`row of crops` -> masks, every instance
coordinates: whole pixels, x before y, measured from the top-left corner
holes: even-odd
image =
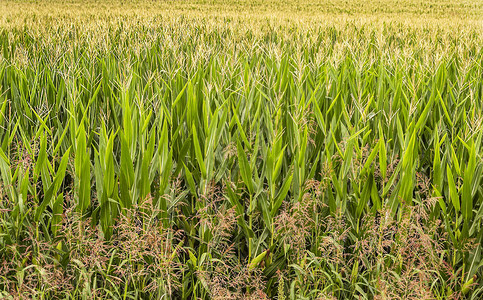
[[[483,129],[483,34],[477,27],[410,26],[399,23],[330,22],[310,21],[299,23],[274,19],[161,17],[101,20],[96,18],[75,20],[44,16],[26,26],[0,27],[0,294],[6,298],[147,299],[474,299],[482,298],[483,182],[482,143]]]

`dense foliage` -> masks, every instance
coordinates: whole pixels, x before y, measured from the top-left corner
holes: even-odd
[[[482,299],[482,290],[483,151],[483,29],[478,19],[432,19],[425,22],[399,18],[398,5],[392,12],[367,18],[338,17],[338,10],[322,16],[282,4],[286,11],[277,15],[256,14],[247,3],[235,2],[239,9],[225,15],[212,8],[210,16],[183,13],[189,2],[178,3],[171,13],[158,7],[149,13],[115,7],[96,17],[92,5],[76,14],[75,3],[34,4],[13,2],[5,4],[0,26],[0,296],[11,298],[153,299]],[[458,0],[453,6],[438,6],[443,17],[475,9],[481,12],[481,1],[468,6]],[[401,13],[431,13],[410,0]],[[391,11],[390,1],[380,1],[379,6]]]

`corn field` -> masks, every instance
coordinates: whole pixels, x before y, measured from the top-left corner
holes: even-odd
[[[483,185],[483,1],[402,1],[380,0],[372,3],[290,0],[285,2],[248,0],[240,1],[93,2],[88,0],[31,2],[10,0],[0,3],[0,299],[482,299]]]

